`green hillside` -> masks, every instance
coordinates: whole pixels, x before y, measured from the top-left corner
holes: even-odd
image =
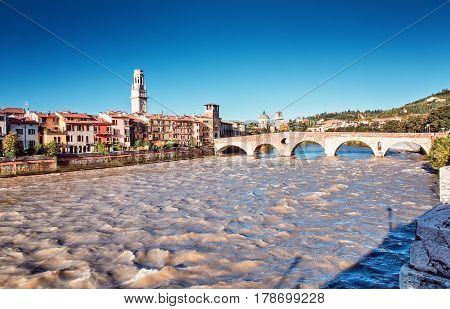
[[[360,119],[363,115],[366,119],[392,117],[405,117],[409,115],[422,114],[424,115],[430,113],[431,111],[440,107],[447,106],[450,108],[450,89],[447,89],[440,92],[404,105],[400,107],[387,110],[374,110],[358,111],[360,110],[352,111],[350,110],[342,112],[326,113],[317,114],[313,116],[307,117],[309,120],[316,121],[320,119],[330,120],[331,119],[338,119],[350,121]],[[444,99],[446,102],[441,102],[435,101],[431,102],[427,102],[426,99],[431,97],[436,97],[439,99]]]

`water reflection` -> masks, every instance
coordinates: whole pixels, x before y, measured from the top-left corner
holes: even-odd
[[[263,144],[265,145],[261,145],[256,149],[254,154],[256,158],[263,159],[268,159],[275,158],[280,156],[280,154],[277,148],[273,146],[268,144]]]
[[[310,160],[326,156],[324,150],[322,146],[316,143],[302,143],[294,149],[294,156],[299,159],[303,159]]]
[[[373,152],[370,147],[357,146],[351,145],[346,145],[344,144],[339,147],[336,153],[337,156],[345,157],[351,159],[365,159],[373,157]]]
[[[420,160],[424,155],[424,154],[417,152],[402,151],[394,150],[388,150],[385,155],[386,157],[390,157],[394,158],[398,160]]]
[[[294,157],[301,160],[312,160],[321,158],[326,156],[326,155],[322,146],[316,143],[302,143],[294,149]],[[336,154],[338,156],[357,160],[364,159],[368,159],[373,157],[373,151],[368,147],[349,145],[342,145],[338,150]],[[261,159],[268,159],[275,158],[279,156],[279,151],[275,148],[266,149],[255,151],[255,157]],[[404,159],[404,156],[398,156]]]

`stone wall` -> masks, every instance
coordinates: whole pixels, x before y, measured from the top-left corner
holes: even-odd
[[[339,146],[348,141],[360,141],[370,146],[375,156],[382,157],[385,155],[389,148],[399,143],[414,143],[421,147],[428,154],[433,140],[438,137],[447,136],[449,133],[386,133],[364,132],[281,132],[279,133],[272,133],[232,137],[215,139],[214,144],[216,152],[219,152],[229,146],[239,147],[249,155],[254,155],[255,150],[261,145],[265,144],[269,144],[277,148],[281,156],[291,156],[296,146],[305,141],[311,141],[320,144],[324,149],[326,156],[334,156]]]
[[[410,254],[410,262],[403,266],[400,273],[400,288],[450,288],[450,249],[449,245],[450,237],[450,204],[443,204],[436,207],[417,220],[416,239],[411,247]]]
[[[400,272],[400,288],[450,288],[450,183],[450,165],[439,169],[439,182],[440,192],[439,192],[441,204],[431,210],[417,220],[416,233],[416,238],[410,249],[410,262],[404,265]]]
[[[25,175],[37,174],[41,174],[55,172],[57,169],[57,162],[55,158],[50,158],[42,156],[33,156],[31,157],[23,157],[16,159],[7,159],[3,158],[0,161],[0,177],[7,177]]]
[[[22,175],[41,174],[45,173],[74,171],[78,170],[106,168],[166,161],[172,161],[197,158],[205,156],[210,156],[214,155],[214,148],[204,148],[202,149],[181,149],[158,151],[153,152],[147,151],[126,152],[108,155],[92,154],[66,155],[59,156],[58,158],[34,157],[24,157],[13,160],[2,158],[0,161],[0,177],[8,177]]]
[[[446,204],[450,204],[450,166],[446,166],[439,169],[439,181],[440,195],[440,199],[441,203]]]
[[[90,155],[69,155],[58,157],[58,171],[70,171],[86,169],[91,169],[126,166],[129,165],[143,164],[155,162],[172,161],[197,158],[205,156],[214,155],[214,150],[211,148],[206,148],[202,149],[191,149],[171,150],[151,152],[147,151],[125,153],[121,153],[110,155],[88,154]]]

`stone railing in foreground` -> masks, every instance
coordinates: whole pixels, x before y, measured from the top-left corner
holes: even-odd
[[[405,264],[400,271],[400,288],[450,288],[450,249],[449,245],[450,237],[450,206],[449,202],[450,190],[450,165],[440,169],[440,196],[442,204],[428,212],[417,220],[416,233],[416,239],[411,247],[409,264]]]
[[[50,158],[42,156],[24,157],[12,160],[3,158],[0,161],[0,177],[7,177],[24,175],[41,174],[56,172],[61,172],[116,167],[157,162],[172,161],[197,158],[205,156],[210,156],[214,155],[214,148],[190,148],[181,148],[158,151],[137,151],[121,152],[107,155],[95,154],[61,155],[56,158]]]

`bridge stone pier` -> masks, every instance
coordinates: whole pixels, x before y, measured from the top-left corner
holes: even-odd
[[[270,145],[276,148],[281,156],[289,156],[293,155],[295,148],[304,142],[314,142],[322,146],[327,156],[334,156],[341,145],[350,141],[357,141],[367,144],[372,150],[375,156],[380,157],[384,156],[389,148],[399,143],[405,142],[418,145],[427,153],[429,152],[434,139],[441,136],[447,136],[449,133],[382,133],[360,132],[348,132],[343,133],[339,132],[281,132],[256,135],[239,136],[215,139],[213,144],[217,155],[223,152],[228,148],[233,147],[241,148],[247,155],[254,155],[262,145]]]

